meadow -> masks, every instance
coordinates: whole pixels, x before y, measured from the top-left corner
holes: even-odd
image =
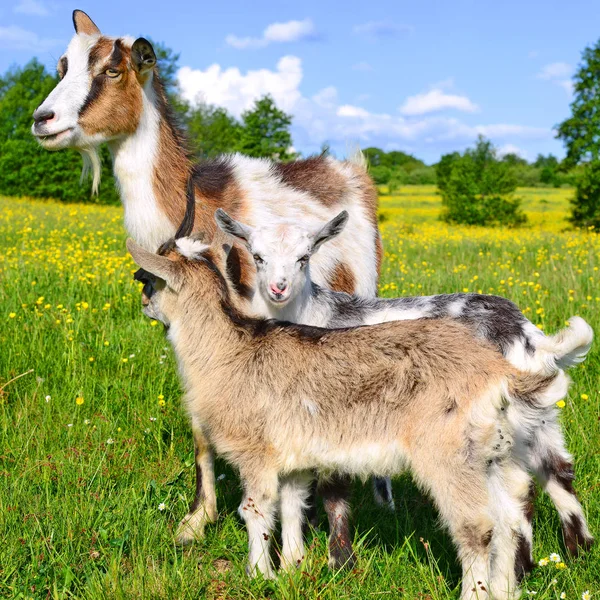
[[[435,509],[406,475],[394,481],[395,516],[373,506],[370,484],[356,483],[353,496],[353,520],[359,565],[350,573],[327,570],[326,529],[322,510],[320,529],[309,533],[307,561],[297,572],[281,574],[276,581],[249,580],[245,575],[246,533],[236,511],[241,496],[236,476],[223,462],[216,465],[220,520],[207,528],[206,538],[183,550],[174,544],[174,531],[194,495],[192,438],[179,402],[180,395],[174,360],[160,326],[142,316],[138,284],[131,279],[135,266],[125,251],[121,208],[0,198],[0,534],[0,598],[70,598],[287,599],[400,598],[430,600],[459,597],[460,574],[449,538],[437,525]],[[573,314],[579,314],[600,332],[600,234],[569,229],[567,221],[569,190],[519,189],[530,224],[517,230],[449,226],[437,220],[441,202],[433,187],[403,187],[390,197],[382,190],[380,217],[386,251],[380,290],[386,296],[472,291],[504,295],[519,304],[526,316],[545,331],[554,332]],[[600,354],[597,343],[586,363],[570,372],[574,381],[567,400],[560,408],[570,450],[576,455],[576,485],[593,533],[600,536]],[[536,499],[534,558],[542,563],[523,583],[524,595],[554,599],[600,598],[600,551],[598,546],[576,560],[566,557],[557,516],[545,496]]]

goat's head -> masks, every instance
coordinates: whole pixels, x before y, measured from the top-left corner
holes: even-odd
[[[287,221],[283,221],[269,226],[250,227],[233,219],[222,209],[218,209],[215,214],[216,222],[223,231],[242,240],[254,259],[257,271],[257,286],[266,301],[278,306],[283,306],[298,295],[308,281],[310,283],[309,264],[310,258],[324,242],[338,235],[344,228],[348,219],[348,213],[344,210],[326,224],[311,228]]]
[[[59,83],[34,112],[32,132],[42,146],[49,150],[57,150],[70,147],[79,149],[84,157],[84,167],[92,167],[94,174],[94,188],[98,185],[100,171],[97,150],[101,143],[117,139],[134,132],[138,127],[142,111],[142,88],[151,89],[156,56],[150,43],[143,38],[113,38],[102,35],[99,29],[86,13],[76,9],[73,14],[73,21],[76,33],[58,62]]]
[[[143,283],[142,298],[142,309],[145,315],[161,322],[168,327],[175,320],[184,314],[189,298],[193,297],[196,301],[203,302],[209,297],[215,298],[219,302],[228,298],[228,291],[219,267],[223,261],[223,257],[219,256],[218,249],[207,245],[195,237],[182,237],[163,247],[162,253],[155,253],[147,251],[131,239],[127,239],[127,247],[131,255],[140,268],[135,275],[135,279]]]

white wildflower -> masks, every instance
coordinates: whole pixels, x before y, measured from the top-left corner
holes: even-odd
[[[552,553],[551,555],[550,553],[549,559],[551,562],[560,563],[561,561],[560,555],[556,553]]]

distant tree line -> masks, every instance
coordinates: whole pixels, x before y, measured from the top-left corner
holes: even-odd
[[[517,225],[525,219],[513,194],[517,186],[576,186],[576,194],[572,201],[571,223],[600,231],[600,93],[600,42],[584,50],[580,67],[574,77],[574,99],[571,105],[573,115],[557,126],[557,137],[563,140],[568,154],[562,162],[552,155],[540,155],[531,163],[515,154],[499,155],[488,140],[479,139],[475,147],[460,154],[456,152],[444,155],[436,165],[429,165],[408,153],[371,147],[364,149],[372,177],[387,193],[394,193],[400,185],[421,184],[438,184],[444,205],[443,218],[450,221],[477,224],[503,223]],[[58,82],[57,77],[49,73],[40,62],[34,59],[24,67],[11,69],[0,78],[0,194],[19,196],[50,197],[66,201],[85,201],[90,199],[90,182],[79,183],[80,157],[76,151],[47,152],[40,147],[30,133],[33,112]],[[162,81],[180,124],[187,134],[192,152],[197,158],[211,158],[224,153],[239,152],[252,156],[287,161],[295,158],[290,130],[291,116],[280,110],[270,96],[261,97],[238,120],[223,108],[204,103],[191,104],[182,99],[176,77],[179,55],[158,43],[154,43]],[[103,148],[103,175],[98,202],[116,203],[120,200],[114,184],[108,151]]]
[[[427,165],[421,160],[412,155],[399,151],[386,152],[379,148],[370,147],[363,150],[369,162],[371,175],[378,184],[387,186],[392,195],[400,185],[416,185],[437,184],[437,164]],[[558,187],[575,185],[578,169],[550,154],[546,156],[539,154],[535,160],[531,163],[517,155],[512,153],[499,156],[494,152],[495,159],[508,165],[518,187]],[[451,155],[456,157],[460,154],[456,152]]]

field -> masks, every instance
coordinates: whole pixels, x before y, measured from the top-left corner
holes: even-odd
[[[435,510],[406,475],[395,481],[396,516],[373,507],[370,485],[355,484],[353,514],[359,562],[355,571],[334,573],[327,570],[325,523],[309,536],[309,552],[302,569],[269,582],[245,577],[246,534],[236,511],[240,496],[237,477],[225,464],[217,463],[220,521],[207,529],[207,538],[184,550],[173,545],[174,531],[193,495],[193,444],[180,403],[174,359],[160,327],[141,315],[138,283],[132,282],[133,262],[125,255],[121,208],[0,198],[0,537],[0,596],[10,598],[106,598],[251,599],[459,598],[460,575],[449,537],[437,526]],[[415,186],[381,198],[381,222],[386,251],[380,292],[387,296],[463,291],[503,294],[518,303],[527,316],[547,332],[557,331],[572,314],[579,314],[600,332],[600,235],[566,230],[569,190],[520,190],[531,225],[517,230],[451,227],[435,220],[440,207],[434,188]],[[571,372],[574,382],[562,414],[569,447],[576,457],[577,488],[593,532],[600,536],[600,356],[597,345],[584,365]],[[557,517],[546,497],[539,495],[536,503],[534,559],[539,560],[557,552],[562,559],[539,567],[523,582],[524,593],[541,598],[581,599],[585,591],[600,598],[600,549],[576,559],[566,558]]]

